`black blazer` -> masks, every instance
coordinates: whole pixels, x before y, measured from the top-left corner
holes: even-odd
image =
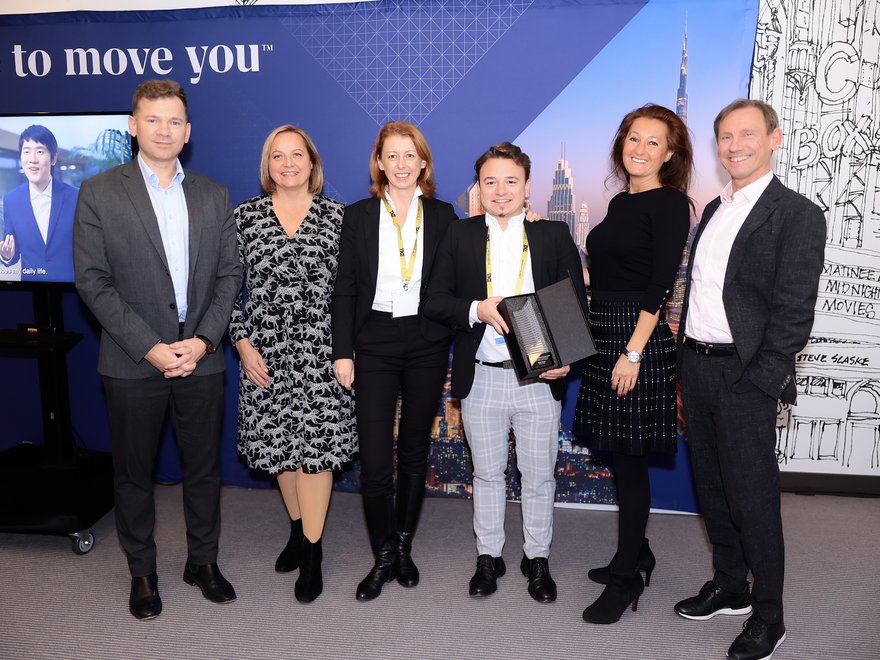
[[[807,343],[812,328],[819,278],[823,267],[826,236],[826,221],[821,209],[803,196],[787,188],[774,176],[767,188],[755,204],[734,241],[727,266],[722,295],[724,307],[739,359],[739,368],[731,374],[729,383],[735,391],[748,383],[741,383],[743,378],[770,396],[786,403],[794,403],[796,398],[794,378],[796,356]],[[716,198],[705,209],[691,248],[685,297],[680,320],[680,332],[685,333],[694,256],[702,233],[720,204],[720,198]],[[679,361],[683,349],[679,342]]]
[[[346,207],[342,226],[338,270],[332,300],[332,359],[353,358],[355,339],[369,316],[375,296],[379,257],[379,235],[380,199],[368,198]],[[431,198],[422,197],[423,207],[423,257],[420,301],[424,301],[428,282],[439,244],[449,225],[457,217],[451,204]],[[429,340],[440,340],[450,335],[450,330],[445,326],[425,318],[420,309],[419,326],[424,337]]]
[[[486,323],[469,324],[469,312],[472,301],[487,299],[486,276],[486,231],[485,214],[452,224],[439,248],[424,304],[425,315],[452,327],[455,332],[455,342],[451,392],[454,397],[462,398],[467,396],[473,383],[475,356],[486,327]],[[548,286],[571,276],[582,306],[586,311],[586,291],[584,286],[580,258],[566,224],[561,222],[539,221],[525,223],[530,252],[532,273],[536,290]],[[562,400],[566,389],[566,378],[549,381],[555,400]]]

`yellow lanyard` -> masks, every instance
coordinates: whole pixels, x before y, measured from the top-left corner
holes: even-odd
[[[528,260],[529,244],[525,228],[523,224],[522,237],[522,253],[518,275],[514,295],[519,295],[521,292]],[[486,278],[487,294],[489,298],[493,295],[491,256],[491,233],[487,226],[486,255]]]
[[[423,209],[423,205],[421,197],[418,200],[418,205],[415,232],[415,238],[408,265],[406,259],[401,228],[398,222],[396,213],[386,197],[383,197],[383,202],[397,232],[397,237],[400,262],[401,277],[404,291],[408,291],[410,281],[411,281],[417,253],[418,235],[422,225]]]

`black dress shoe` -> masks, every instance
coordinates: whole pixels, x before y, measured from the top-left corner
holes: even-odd
[[[728,652],[728,660],[769,660],[775,651],[784,641],[786,637],[785,625],[781,622],[769,624],[756,615],[752,615],[745,623],[742,631],[733,642]]]
[[[676,613],[685,618],[693,620],[707,620],[719,614],[728,615],[743,615],[751,613],[750,594],[748,588],[742,593],[737,593],[724,590],[711,580],[704,584],[698,595],[678,602],[674,607]]]
[[[656,559],[650,548],[649,543],[647,538],[643,538],[640,548],[637,560],[637,569],[644,573],[644,586],[649,587],[652,573],[656,565]],[[593,568],[588,571],[588,579],[599,584],[608,584],[612,571],[614,563],[617,557],[616,552],[610,563],[606,566],[599,568]]]
[[[222,574],[216,562],[209,564],[197,565],[187,561],[182,579],[188,584],[198,586],[206,599],[216,603],[227,603],[235,600],[237,596],[233,587]]]
[[[549,569],[548,558],[540,557],[529,559],[524,554],[520,566],[523,575],[528,578],[528,592],[533,599],[539,602],[552,602],[556,600],[557,596],[557,586],[550,573]]]
[[[150,619],[159,615],[162,610],[162,602],[157,589],[158,580],[156,572],[145,576],[132,578],[129,605],[130,612],[136,618],[142,620]]]
[[[469,594],[472,596],[487,596],[493,593],[497,590],[497,579],[503,576],[506,571],[506,566],[502,557],[493,557],[487,554],[483,554],[478,557],[476,571],[469,583]]]

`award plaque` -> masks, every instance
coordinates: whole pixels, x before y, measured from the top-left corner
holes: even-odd
[[[507,297],[497,307],[509,330],[504,337],[519,380],[524,381],[536,379],[541,372],[567,365],[596,353],[596,351],[587,320],[587,314],[577,296],[573,283],[569,277],[534,293]]]

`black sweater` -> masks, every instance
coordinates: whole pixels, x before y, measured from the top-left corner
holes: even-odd
[[[586,246],[590,261],[590,280],[592,290],[606,292],[622,291],[631,292],[643,292],[640,302],[640,309],[655,314],[671,295],[677,272],[690,229],[690,209],[688,199],[684,194],[674,188],[658,188],[637,194],[620,193],[611,200],[605,219],[588,234]]]

